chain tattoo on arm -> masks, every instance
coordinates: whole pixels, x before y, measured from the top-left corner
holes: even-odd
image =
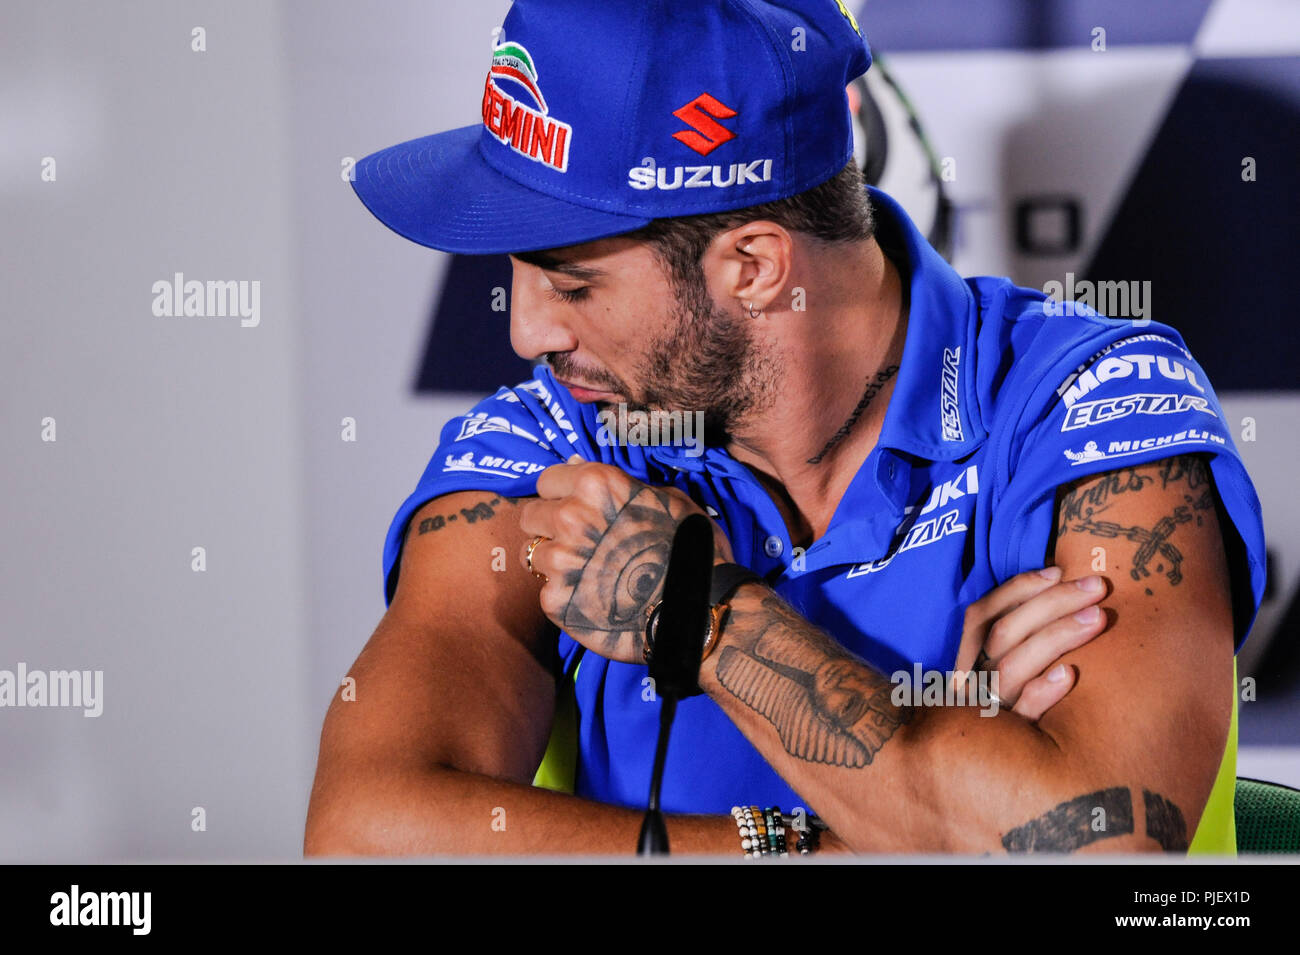
[[[1188,454],[1081,479],[1065,486],[1060,504],[1058,539],[1068,532],[1085,534],[1104,539],[1124,539],[1138,544],[1128,571],[1132,579],[1141,582],[1151,577],[1153,572],[1164,575],[1172,587],[1182,583],[1184,555],[1172,538],[1179,525],[1203,522],[1202,512],[1216,510],[1216,501],[1209,468],[1202,455]],[[1141,491],[1157,484],[1162,491],[1177,486],[1183,491],[1184,502],[1149,527],[1131,526],[1102,519],[1115,496]],[[1150,597],[1154,592],[1147,586],[1145,593]]]
[[[1216,510],[1216,500],[1209,466],[1203,455],[1187,454],[1083,478],[1062,487],[1057,540],[1069,533],[1086,534],[1099,539],[1123,539],[1138,544],[1127,572],[1134,581],[1141,582],[1162,574],[1173,587],[1182,583],[1185,557],[1173,539],[1178,526],[1203,523],[1203,512]],[[1133,797],[1128,787],[1114,787],[1080,795],[1007,832],[1001,840],[1006,852],[1070,852],[1104,839],[1134,833]],[[1186,852],[1189,844],[1186,821],[1180,808],[1165,796],[1143,788],[1146,834],[1165,851]],[[1150,488],[1166,491],[1172,487],[1181,490],[1183,501],[1149,527],[1107,520],[1105,516],[1116,498]],[[1154,595],[1149,586],[1144,593]]]

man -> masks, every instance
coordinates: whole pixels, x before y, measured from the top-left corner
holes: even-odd
[[[358,701],[335,700],[327,717],[306,836],[308,853],[631,851],[649,781],[660,703],[647,679],[648,613],[658,604],[672,531],[692,511],[715,521],[715,617],[696,696],[680,705],[662,796],[674,851],[777,852],[775,815],[728,816],[733,806],[816,812],[828,827],[824,851],[1231,851],[1235,732],[1234,650],[1246,636],[1263,589],[1263,541],[1257,501],[1208,380],[1168,325],[1141,327],[1088,314],[1053,316],[1042,295],[999,279],[960,280],[884,193],[864,191],[853,164],[845,86],[871,63],[856,21],[834,0],[690,3],[518,0],[507,17],[484,89],[482,124],[406,143],[359,162],[355,189],[390,228],[426,246],[464,253],[513,253],[511,346],[548,366],[450,422],[418,487],[394,518],[384,555],[388,612],[352,670]],[[928,697],[908,677],[969,667],[980,647],[1007,706],[996,712]],[[700,411],[707,443],[647,444],[628,440],[614,412]],[[526,785],[570,756],[569,795]]]

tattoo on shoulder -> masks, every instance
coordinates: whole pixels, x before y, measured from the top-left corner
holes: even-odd
[[[1050,852],[1068,853],[1105,838],[1127,835],[1134,833],[1133,800],[1128,787],[1113,787],[1082,795],[1061,803],[1048,812],[1008,832],[1002,839],[1002,845],[1008,853]],[[1189,846],[1185,820],[1177,805],[1162,795],[1143,789],[1146,834],[1166,851],[1185,852]]]
[[[912,718],[911,708],[894,706],[890,700],[892,685],[872,673],[866,665],[834,645],[821,647],[791,636],[790,629],[811,626],[779,597],[771,594],[762,601],[763,619],[756,634],[742,646],[722,647],[716,673],[722,687],[774,726],[787,753],[806,761],[853,768],[867,766],[898,728]],[[732,622],[733,630],[742,630],[746,625],[743,615]]]
[[[477,503],[473,507],[450,510],[446,513],[423,518],[416,529],[418,535],[434,532],[458,523],[473,524],[481,520],[491,520],[503,506],[513,506],[518,498],[502,496],[495,496],[489,500]]]
[[[1139,583],[1155,575],[1162,575],[1175,587],[1183,581],[1184,554],[1171,539],[1178,526],[1190,523],[1203,524],[1203,512],[1216,510],[1209,466],[1201,455],[1180,455],[1149,464],[1117,470],[1079,480],[1064,487],[1060,501],[1058,539],[1070,532],[1106,539],[1124,539],[1138,544],[1129,569],[1130,577]],[[1183,503],[1172,507],[1171,512],[1148,527],[1107,520],[1103,517],[1116,496],[1157,486],[1163,491],[1175,486],[1182,491]],[[1153,595],[1149,586],[1145,593]]]

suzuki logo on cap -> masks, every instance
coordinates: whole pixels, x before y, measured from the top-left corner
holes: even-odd
[[[680,131],[673,134],[673,138],[681,142],[702,156],[707,155],[727,141],[736,138],[736,134],[715,120],[735,117],[738,113],[707,93],[702,93],[693,100],[674,111],[672,115],[691,127],[693,131]]]

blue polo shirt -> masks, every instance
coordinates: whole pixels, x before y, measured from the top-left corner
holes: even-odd
[[[910,311],[901,366],[879,440],[851,482],[823,537],[796,551],[775,505],[750,470],[716,446],[695,457],[690,447],[609,445],[599,440],[595,406],[577,403],[544,367],[515,388],[504,388],[445,425],[429,466],[391,524],[384,553],[386,598],[392,600],[407,521],[425,502],[441,494],[475,488],[512,496],[534,495],[539,471],[572,455],[617,466],[642,482],[679,487],[722,524],[738,562],[755,570],[808,619],[887,675],[898,670],[953,668],[966,606],[1017,573],[1043,566],[1053,528],[1056,486],[1084,476],[1188,452],[1206,452],[1228,517],[1237,648],[1249,630],[1264,589],[1264,542],[1259,503],[1211,385],[1174,328],[1084,314],[1051,315],[1043,294],[998,278],[962,278],[932,249],[894,200],[872,188],[880,236],[910,287]],[[606,661],[561,633],[558,650],[574,680],[578,717],[577,794],[610,803],[642,807],[647,795],[660,703],[645,692],[645,666]],[[807,805],[773,770],[715,703],[701,695],[680,704],[667,761],[662,800],[666,812],[727,813],[734,804]],[[1177,573],[1172,561],[1152,561],[1152,573]]]

